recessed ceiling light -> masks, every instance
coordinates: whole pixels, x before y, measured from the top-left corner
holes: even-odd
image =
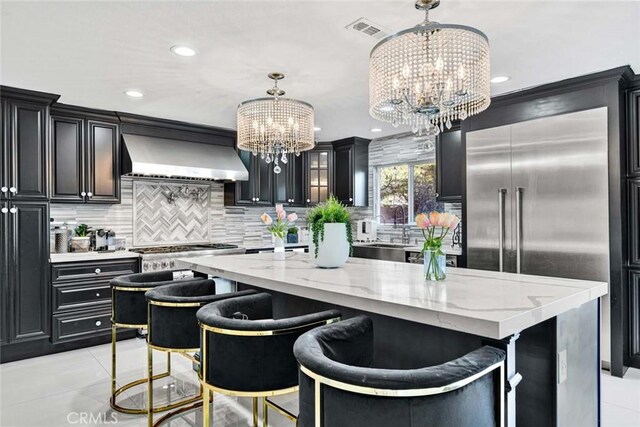
[[[318,132],[322,130],[322,128],[320,127],[316,127],[318,126],[314,127],[314,131]]]
[[[370,131],[373,132],[380,132],[383,130],[380,128],[371,128]]]
[[[491,83],[503,83],[511,79],[510,78],[509,76],[496,76],[491,79]]]
[[[141,98],[145,95],[140,91],[136,90],[126,90],[124,93],[128,96],[134,98]]]
[[[187,46],[175,45],[176,46],[172,46],[170,50],[175,54],[179,56],[188,57],[194,56],[197,52],[195,50]]]

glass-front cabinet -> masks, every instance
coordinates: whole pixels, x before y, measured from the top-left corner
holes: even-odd
[[[332,192],[332,148],[331,144],[319,143],[315,148],[307,153],[307,197],[306,201],[308,205],[314,205],[326,201]]]

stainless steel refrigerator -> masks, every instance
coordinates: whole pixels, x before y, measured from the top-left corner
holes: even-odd
[[[600,108],[555,116],[466,133],[467,191],[465,229],[467,236],[467,259],[469,268],[558,277],[595,280],[609,282],[609,244],[607,126],[607,108]],[[609,361],[608,330],[608,300],[603,300],[603,333],[602,358]]]

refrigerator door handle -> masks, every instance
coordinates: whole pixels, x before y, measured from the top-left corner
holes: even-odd
[[[522,256],[522,228],[523,224],[522,217],[522,200],[524,188],[520,187],[516,187],[516,253],[516,273],[521,274]]]
[[[504,272],[504,253],[505,231],[505,197],[507,192],[507,188],[500,188],[498,191],[499,215],[499,272]]]

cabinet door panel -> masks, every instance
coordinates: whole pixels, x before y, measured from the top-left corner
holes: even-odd
[[[449,202],[460,202],[462,199],[462,178],[463,156],[461,130],[452,130],[439,135],[436,147],[436,184],[438,196],[438,201]]]
[[[119,130],[117,124],[94,121],[89,120],[87,124],[88,128],[87,135],[88,139],[87,144],[87,172],[88,176],[87,193],[91,192],[92,196],[87,198],[89,203],[118,203],[120,199],[119,142]]]
[[[628,280],[628,306],[630,323],[629,328],[629,333],[628,354],[630,365],[636,368],[640,368],[640,270],[630,270]]]
[[[245,181],[239,181],[235,183],[236,199],[235,203],[239,205],[248,204],[253,204],[254,193],[253,188],[256,177],[255,176],[255,169],[253,165],[256,160],[249,151],[238,150],[238,154],[245,167],[249,173],[249,180]]]
[[[8,271],[9,265],[8,258],[9,240],[8,236],[9,228],[8,223],[9,217],[9,213],[0,213],[0,343],[5,343],[8,339],[7,337],[8,331],[7,327],[9,322],[9,284]],[[9,202],[3,200],[0,204],[0,209],[4,208],[8,209]]]
[[[1,122],[0,127],[1,136],[2,140],[0,144],[0,187],[5,187],[6,191],[0,191],[0,200],[6,199],[9,195],[8,189],[10,185],[9,180],[9,163],[9,143],[10,139],[9,137],[8,114],[7,101],[1,98],[0,103],[0,118]]]
[[[267,163],[258,157],[255,157],[256,163],[258,180],[256,183],[255,192],[257,199],[256,204],[269,206],[273,204],[273,163]]]
[[[629,163],[628,167],[630,175],[640,176],[640,89],[630,93],[629,106],[629,126],[630,134],[628,139],[629,149]]]
[[[636,178],[629,181],[629,208],[628,212],[629,216],[629,226],[630,230],[629,237],[629,263],[636,268],[640,267],[640,178]]]
[[[51,116],[51,174],[52,184],[51,199],[57,201],[82,202],[86,199],[80,193],[85,191],[84,184],[83,127],[83,120],[81,119],[58,116]]]
[[[305,185],[304,178],[305,172],[304,170],[305,166],[304,157],[303,155],[295,156],[295,154],[289,154],[289,184],[288,197],[292,199],[291,205],[292,204],[299,206],[305,204]]]
[[[9,110],[10,144],[9,150],[10,168],[9,186],[17,188],[17,192],[9,197],[13,199],[47,199],[47,148],[46,131],[47,107],[40,104],[21,101],[9,101],[8,106]]]
[[[273,178],[274,194],[274,203],[289,204],[289,200],[291,197],[289,193],[290,179],[290,163],[283,164],[285,163],[280,162],[281,172],[277,174],[274,172]]]
[[[20,341],[41,338],[49,335],[49,290],[48,275],[49,267],[48,254],[49,250],[48,209],[48,202],[24,202],[10,202],[10,208],[15,209],[15,213],[9,213],[11,244],[9,276],[10,287],[9,292],[11,326],[10,341]]]
[[[353,146],[346,146],[344,147],[335,147],[334,152],[335,188],[335,197],[342,203],[348,205],[352,204],[353,194]]]

